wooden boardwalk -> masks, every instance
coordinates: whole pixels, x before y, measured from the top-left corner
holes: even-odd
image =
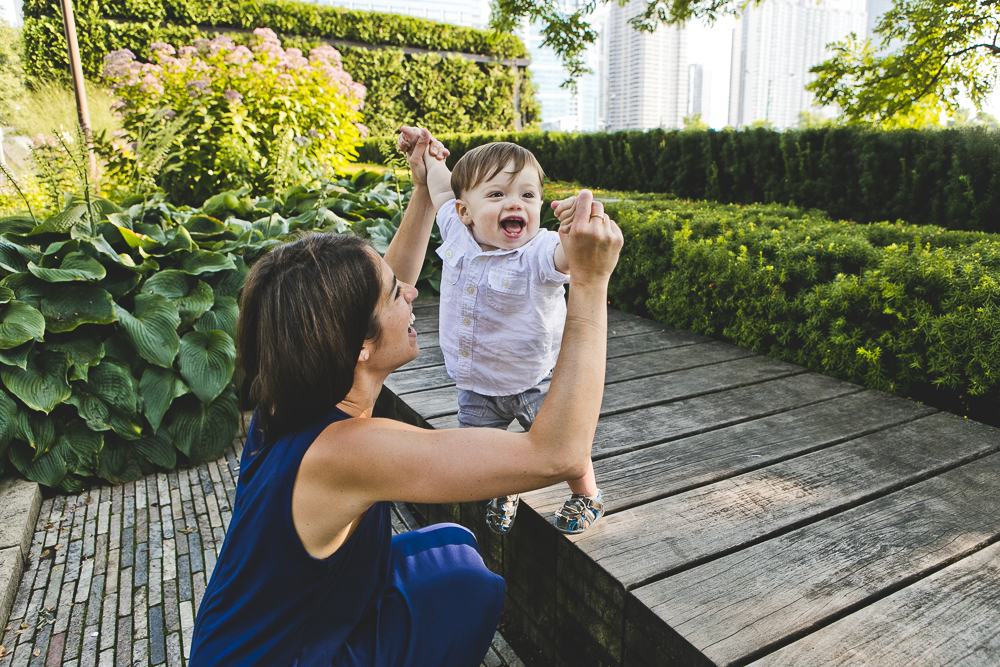
[[[430,521],[453,520],[474,529],[488,564],[508,579],[503,631],[528,665],[747,665],[775,667],[787,665],[1000,665],[1000,437],[1000,431],[919,404],[817,374],[725,344],[613,310],[609,312],[607,384],[592,457],[609,513],[586,534],[568,539],[552,527],[552,514],[569,495],[565,484],[524,495],[513,532],[500,540],[485,528],[483,503],[421,507]],[[414,304],[422,351],[418,359],[390,376],[378,406],[380,413],[432,428],[456,427],[457,398],[437,344],[437,304],[423,297]]]

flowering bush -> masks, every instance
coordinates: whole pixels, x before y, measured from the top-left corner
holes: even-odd
[[[220,189],[250,188],[256,195],[271,192],[296,172],[327,173],[356,157],[356,148],[367,135],[367,130],[359,121],[366,89],[342,69],[339,51],[326,45],[312,49],[307,57],[297,48],[284,49],[273,30],[258,27],[249,49],[222,35],[177,49],[163,41],[152,44],[152,62],[140,64],[130,50],[118,50],[105,57],[104,76],[121,99],[114,105],[123,118],[124,133],[111,141],[107,148],[110,171],[126,181],[149,170],[149,162],[156,162],[156,182],[177,203],[198,205]],[[138,149],[152,128],[172,121],[176,132],[158,156],[146,156]]]

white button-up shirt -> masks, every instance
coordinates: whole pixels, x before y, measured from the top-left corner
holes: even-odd
[[[490,396],[514,395],[535,386],[551,372],[558,356],[566,317],[565,285],[570,277],[556,270],[553,259],[555,247],[560,243],[557,233],[543,229],[521,248],[484,252],[457,214],[453,199],[438,210],[437,221],[443,241],[437,252],[443,261],[441,286],[439,338],[448,373],[459,388]]]

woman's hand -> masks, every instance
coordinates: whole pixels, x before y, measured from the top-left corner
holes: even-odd
[[[559,230],[561,245],[574,283],[594,281],[606,283],[617,262],[619,253],[623,244],[623,235],[617,224],[604,213],[603,204],[593,200],[593,192],[583,189],[574,197],[552,203],[552,207],[561,224]]]
[[[435,139],[427,129],[405,126],[401,126],[397,142],[398,149],[406,154],[415,187],[427,187],[427,166],[425,162],[425,153],[438,160],[443,161],[450,153],[441,142]]]

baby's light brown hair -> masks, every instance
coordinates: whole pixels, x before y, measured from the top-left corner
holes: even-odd
[[[490,180],[506,168],[508,164],[513,163],[514,173],[519,173],[529,165],[538,171],[540,187],[544,182],[544,171],[532,153],[523,147],[507,142],[495,142],[480,146],[468,152],[460,158],[451,174],[451,188],[456,198],[460,198],[467,192],[485,181]]]

